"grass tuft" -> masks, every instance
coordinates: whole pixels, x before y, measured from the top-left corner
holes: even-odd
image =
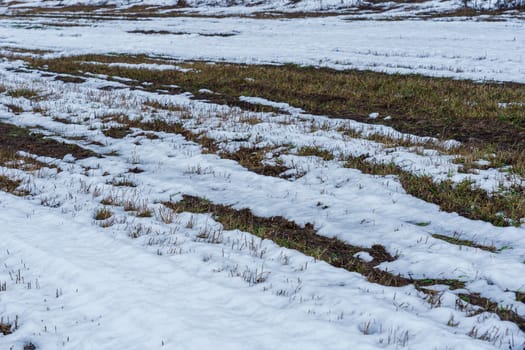
[[[306,146],[301,148],[297,150],[297,155],[302,156],[316,156],[321,158],[326,161],[334,160],[334,156],[332,152],[325,150],[315,146]]]
[[[97,209],[94,215],[94,219],[98,221],[109,219],[113,214],[108,208],[105,207]]]

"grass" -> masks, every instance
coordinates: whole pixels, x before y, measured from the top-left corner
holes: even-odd
[[[132,132],[128,126],[114,126],[109,128],[102,131],[104,135],[108,137],[121,139],[128,135]]]
[[[11,328],[12,327],[11,324],[5,323],[0,322],[0,333],[4,335],[8,335],[12,333]]]
[[[444,235],[438,234],[432,234],[432,237],[445,241],[451,244],[476,248],[491,252],[496,252],[497,248],[495,246],[491,245],[492,246],[482,245],[478,244],[470,240],[460,239],[460,238],[456,236],[452,237]]]
[[[525,293],[521,292],[517,291],[519,292],[515,292],[516,297],[516,301],[518,301],[524,303],[525,303]]]
[[[27,192],[22,190],[17,190],[21,183],[21,180],[13,180],[6,176],[2,175],[0,175],[0,190],[3,191],[8,192],[15,195],[22,196],[29,194]]]
[[[178,202],[166,202],[162,204],[176,212],[210,213],[216,221],[221,223],[226,230],[239,230],[248,232],[263,239],[269,239],[281,246],[297,250],[318,260],[322,260],[334,266],[362,274],[370,282],[390,286],[398,287],[412,285],[418,290],[428,295],[429,302],[439,302],[439,298],[435,298],[436,291],[424,287],[440,284],[448,285],[450,289],[460,289],[466,287],[462,281],[451,279],[409,279],[374,268],[382,262],[396,260],[380,245],[374,245],[370,248],[354,246],[334,238],[330,238],[318,235],[313,225],[308,223],[303,227],[282,217],[271,217],[267,218],[256,216],[248,209],[237,210],[227,206],[215,204],[205,199],[193,196],[183,195],[183,199]],[[464,301],[480,307],[479,313],[485,311],[497,314],[502,319],[515,323],[520,329],[525,330],[525,319],[509,308],[502,307],[498,304],[476,294],[466,294],[462,293],[458,296]],[[356,252],[367,251],[374,259],[369,262],[365,262],[355,257]]]
[[[109,219],[113,214],[108,208],[104,207],[97,209],[94,215],[94,219],[98,221]]]
[[[525,104],[525,85],[510,83],[501,84],[426,77],[419,75],[390,74],[352,70],[341,71],[325,68],[303,67],[296,65],[245,65],[225,63],[208,64],[204,62],[191,62],[179,65],[193,70],[189,72],[168,70],[154,71],[145,69],[89,64],[85,62],[161,63],[166,61],[145,56],[117,55],[87,55],[52,59],[32,58],[29,63],[36,68],[45,68],[53,72],[77,75],[79,70],[133,79],[139,82],[150,82],[149,90],[161,90],[170,85],[176,85],[199,98],[256,111],[273,111],[268,107],[250,104],[239,100],[239,96],[255,96],[281,102],[286,102],[307,112],[341,118],[349,118],[369,123],[378,123],[392,126],[401,131],[423,136],[432,136],[441,139],[453,138],[465,143],[462,154],[466,160],[472,152],[482,157],[491,157],[493,165],[504,164],[512,166],[511,170],[525,175]],[[382,116],[392,116],[387,121],[383,118],[368,119],[369,112],[377,112]],[[201,94],[200,89],[211,89],[215,94]],[[504,108],[499,103],[511,103]]]
[[[418,176],[405,171],[391,163],[380,164],[367,161],[367,156],[361,157],[348,157],[345,167],[358,169],[364,173],[376,175],[397,175],[401,184],[407,193],[428,202],[438,204],[441,210],[448,212],[455,212],[462,216],[472,219],[486,221],[498,226],[520,225],[520,220],[525,217],[525,189],[516,187],[498,193],[488,194],[485,190],[474,187],[471,181],[467,180],[455,184],[450,180],[435,182],[431,176]]]
[[[270,239],[280,246],[297,250],[318,260],[324,261],[334,266],[363,274],[371,282],[389,286],[404,286],[412,283],[419,287],[435,284],[446,284],[456,289],[463,286],[462,282],[453,280],[426,279],[422,280],[411,280],[374,268],[381,263],[388,261],[394,261],[395,257],[389,254],[382,245],[374,245],[370,248],[351,245],[336,238],[330,238],[318,235],[313,225],[308,223],[303,227],[282,217],[273,217],[267,218],[256,216],[248,209],[237,210],[227,206],[214,204],[205,199],[192,196],[184,195],[183,200],[175,203],[169,202],[162,203],[176,212],[210,213],[216,221],[220,222],[227,231],[236,229],[250,233],[263,239]],[[367,252],[374,258],[371,262],[365,262],[353,256],[359,252]]]
[[[114,120],[129,127],[139,128],[146,131],[150,131],[172,133],[182,135],[188,140],[199,144],[203,148],[203,152],[208,153],[213,153],[218,154],[221,158],[233,160],[250,170],[256,173],[267,176],[279,176],[289,168],[278,164],[272,165],[262,162],[266,159],[265,155],[273,150],[271,148],[241,147],[236,151],[232,152],[223,151],[219,149],[217,142],[203,134],[194,133],[187,129],[180,123],[173,123],[159,119],[155,119],[147,121],[140,119],[130,119],[124,116],[119,116]]]
[[[96,153],[73,144],[69,144],[55,140],[33,132],[29,129],[20,127],[10,124],[0,122],[0,149],[13,152],[22,151],[38,155],[62,159],[66,154],[72,154],[75,158],[80,159],[96,156],[98,156]]]
[[[117,187],[135,187],[138,185],[131,180],[125,177],[117,177],[115,178],[114,178],[110,181],[107,182],[107,184],[110,184]]]
[[[457,296],[467,303],[481,307],[481,310],[477,311],[476,314],[479,314],[485,311],[491,312],[496,314],[503,320],[509,321],[514,323],[523,331],[525,331],[525,318],[522,317],[509,307],[501,307],[498,303],[490,301],[489,299],[482,297],[478,293],[465,294],[461,293]]]
[[[261,175],[279,177],[283,173],[289,169],[286,166],[278,164],[271,165],[264,163],[267,153],[272,152],[272,148],[266,147],[262,148],[252,147],[240,147],[236,152],[226,152],[222,151],[218,153],[221,158],[234,160],[244,167],[251,171]]]
[[[38,98],[39,96],[38,92],[34,90],[30,89],[17,89],[15,90],[11,90],[7,91],[7,95],[15,98],[19,98],[22,97],[30,100]]]
[[[8,317],[7,321],[4,321],[4,317],[0,318],[0,333],[4,335],[8,335],[13,333],[14,331],[18,329],[18,314],[13,322],[11,322]]]
[[[460,140],[493,144],[502,149],[516,149],[525,142],[515,136],[525,131],[525,106],[515,105],[502,109],[497,103],[525,102],[525,86],[517,84],[482,84],[470,81],[441,78],[432,78],[416,75],[385,74],[368,71],[341,71],[325,68],[302,67],[295,65],[274,66],[260,65],[245,65],[221,63],[210,65],[203,62],[194,62],[189,66],[194,70],[186,73],[175,71],[152,71],[141,69],[83,64],[79,62],[95,61],[108,63],[115,62],[144,61],[144,57],[136,56],[129,57],[89,55],[46,60],[34,59],[31,64],[36,67],[47,65],[51,71],[76,74],[80,68],[93,73],[124,77],[160,85],[176,84],[186,91],[196,93],[204,87],[220,94],[214,98],[232,102],[242,95],[263,97],[272,100],[286,102],[293,106],[303,108],[308,112],[338,117],[350,117],[354,119],[391,125],[402,131],[425,136],[436,136],[442,138],[454,138]],[[370,112],[393,116],[390,120],[371,120],[367,117]]]
[[[60,171],[57,166],[53,164],[49,164],[38,161],[38,160],[28,156],[23,156],[19,154],[12,149],[5,148],[0,145],[0,165],[5,167],[14,169],[18,169],[31,172],[37,170],[47,167],[48,168],[54,168]]]
[[[424,136],[451,137],[466,142],[460,151],[464,155],[457,161],[463,163],[463,171],[474,171],[480,167],[468,151],[476,150],[476,158],[488,155],[492,166],[511,166],[511,170],[525,172],[525,107],[516,103],[501,109],[500,102],[525,102],[525,86],[517,84],[484,84],[440,78],[429,78],[416,75],[393,75],[362,71],[337,71],[323,68],[301,67],[295,65],[273,66],[253,66],[221,63],[210,65],[203,62],[193,62],[179,65],[193,70],[187,73],[174,70],[160,71],[84,63],[94,61],[105,63],[120,62],[132,63],[158,61],[144,56],[101,55],[88,55],[45,60],[32,59],[32,67],[44,67],[54,72],[75,74],[80,69],[93,73],[130,78],[139,82],[152,82],[151,89],[160,89],[164,86],[174,84],[199,96],[199,90],[206,88],[217,93],[204,95],[211,101],[240,106],[239,96],[256,96],[278,101],[283,101],[312,113],[389,124],[401,130]],[[487,221],[499,226],[519,225],[521,218],[525,217],[525,192],[520,186],[491,196],[467,181],[455,185],[451,180],[435,183],[430,177],[413,175],[390,164],[375,164],[359,158],[347,160],[347,166],[370,174],[383,175],[393,174],[398,176],[402,185],[408,193],[429,202],[438,204],[442,210],[457,213],[468,218]],[[234,160],[249,169],[263,175],[278,176],[288,169],[280,165],[265,165],[264,160],[268,149],[242,148],[235,152],[221,152],[216,142],[202,134],[194,134],[178,123],[168,123],[162,120],[143,121],[127,119],[121,116],[116,121],[128,127],[136,127],[151,131],[160,131],[180,134],[189,140],[199,143],[205,152],[215,153],[225,158]],[[299,155],[314,155],[326,160],[333,159],[332,153],[313,147],[304,147],[298,150]],[[371,120],[366,116],[372,111],[393,117],[388,120],[378,118]],[[121,134],[115,130],[114,136],[122,136],[126,131],[124,126]]]
[[[322,150],[321,148],[313,146],[305,146],[297,150],[297,155],[302,156],[316,156],[321,158],[326,161],[333,160],[334,156],[332,152],[326,150]]]
[[[435,183],[430,176],[417,176],[401,169],[392,163],[375,163],[367,160],[367,156],[346,158],[346,167],[357,169],[367,174],[380,175],[397,175],[404,189],[410,194],[425,201],[439,205],[441,210],[449,212],[455,212],[470,219],[487,221],[497,226],[521,225],[521,219],[525,217],[525,189],[517,187],[499,193],[489,194],[484,190],[474,187],[469,179],[457,184],[449,180]],[[182,135],[187,139],[200,144],[205,152],[218,154],[221,158],[234,160],[251,171],[266,176],[281,176],[288,168],[279,164],[271,165],[264,162],[267,153],[272,152],[272,148],[242,147],[234,152],[221,151],[215,141],[202,134],[196,134],[186,129],[179,123],[170,123],[164,120],[157,119],[146,121],[139,119],[131,120],[124,116],[117,116],[116,121],[127,126],[152,131],[174,133]],[[311,146],[298,149],[298,155],[307,156],[313,155],[318,156],[325,160],[333,160],[333,154],[317,147]]]
[[[472,219],[486,221],[498,226],[521,225],[520,219],[525,218],[525,197],[523,194],[524,189],[517,188],[504,192],[490,195],[484,190],[473,186],[471,181],[465,180],[456,184],[449,180],[440,182],[436,182],[429,176],[417,176],[406,173],[400,173],[400,179],[401,183],[406,191],[413,196],[420,198],[428,202],[434,203],[439,205],[441,210],[448,212],[455,212],[462,216]]]

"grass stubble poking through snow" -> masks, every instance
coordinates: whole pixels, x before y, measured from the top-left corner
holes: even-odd
[[[525,97],[524,87],[512,85],[508,86],[412,76],[390,75],[368,72],[338,72],[333,70],[295,67],[252,66],[194,63],[186,66],[189,71],[179,70],[156,71],[110,64],[121,61],[131,64],[163,61],[137,56],[84,56],[32,62],[33,67],[46,66],[49,71],[71,74],[83,69],[93,73],[132,79],[135,84],[148,82],[148,90],[155,91],[174,85],[208,100],[251,109],[257,111],[266,106],[244,104],[240,96],[262,96],[272,100],[283,101],[311,112],[366,121],[378,121],[367,117],[369,110],[377,110],[392,117],[379,121],[424,136],[432,136],[444,139],[449,135],[465,142],[460,149],[452,150],[459,154],[455,160],[465,172],[476,172],[478,159],[489,158],[489,166],[508,166],[507,170],[523,175],[524,157],[522,140],[524,107],[519,104],[503,110],[495,101],[522,101]],[[436,185],[431,177],[414,175],[390,164],[365,165],[364,158],[350,157],[347,166],[378,175],[394,174],[399,176],[403,186],[410,194],[439,205],[444,211],[457,212],[470,218],[489,221],[497,225],[519,224],[519,220],[525,216],[525,191],[520,183],[501,193],[491,196],[475,188],[467,178],[459,186],[448,180]],[[234,152],[220,152],[222,157],[232,159],[258,173],[266,175],[280,175],[287,169],[283,165],[261,166],[265,149],[242,148]],[[214,152],[213,140],[201,135],[197,137],[178,123],[170,125],[162,121],[154,120],[139,126],[148,130],[180,133]],[[328,161],[335,157],[330,151],[307,145],[298,151],[298,155],[316,155]],[[104,131],[107,136],[124,137],[130,132],[127,126],[117,126]],[[138,122],[123,116],[115,120],[122,124],[136,127]],[[368,139],[395,142],[384,136],[372,135]],[[214,93],[201,93],[205,88]],[[105,64],[89,64],[89,62],[100,62]],[[158,102],[154,107],[163,108]],[[465,95],[470,101],[464,102]]]
[[[87,221],[114,234],[123,232],[160,255],[179,257],[201,254],[201,264],[213,266],[215,273],[222,273],[281,296],[304,295],[298,290],[276,289],[278,272],[262,245],[274,243],[268,252],[283,246],[365,277],[359,283],[363,297],[369,298],[368,292],[408,294],[411,301],[424,300],[418,309],[455,333],[476,339],[475,345],[517,349],[522,345],[525,313],[520,301],[523,293],[518,278],[492,281],[497,276],[484,265],[475,270],[466,267],[490,258],[500,268],[511,262],[518,274],[522,270],[523,239],[513,239],[524,232],[519,227],[500,228],[444,213],[407,195],[396,183],[409,193],[440,205],[444,210],[503,226],[520,224],[523,195],[513,192],[517,202],[506,202],[506,192],[514,188],[504,174],[500,177],[504,191],[496,194],[472,187],[483,184],[486,168],[470,174],[461,173],[450,152],[424,149],[426,139],[414,137],[412,143],[387,147],[379,142],[381,129],[339,119],[318,117],[302,113],[279,112],[275,106],[255,107],[250,111],[239,110],[241,96],[258,96],[285,102],[312,112],[342,117],[337,101],[358,101],[347,96],[334,96],[322,86],[313,87],[307,82],[320,77],[315,74],[352,74],[294,67],[258,67],[194,63],[182,66],[199,72],[170,70],[156,76],[157,71],[99,64],[78,64],[78,58],[31,62],[33,69],[47,64],[47,73],[74,74],[79,68],[98,77],[82,74],[83,81],[65,82],[18,69],[17,79],[27,79],[39,93],[26,92],[6,69],[2,73],[6,79],[0,102],[5,106],[2,147],[9,156],[2,163],[2,173],[10,187],[33,181],[25,196],[64,215],[80,216],[89,209]],[[386,338],[374,315],[367,321],[358,316],[360,332],[392,347],[409,347],[411,341],[422,341],[415,327]],[[365,201],[374,196],[372,207],[385,200],[395,209],[382,223],[375,215],[373,207],[361,220],[362,209],[344,201],[358,193]],[[455,266],[426,267],[428,271],[412,271],[411,265],[419,267],[425,253],[439,260],[458,249],[464,250],[462,272]],[[427,78],[394,76],[392,83],[387,76],[356,72],[363,80],[372,79],[364,90],[369,93],[383,84],[414,84],[418,90]],[[446,178],[423,177],[416,169],[403,167],[403,160],[421,162],[423,158]],[[487,95],[520,99],[520,87],[513,92],[503,87],[489,86],[474,90],[473,100],[488,90]],[[282,73],[305,89],[290,97],[283,79],[267,91],[263,83]],[[386,106],[372,105],[373,110],[397,112],[396,119],[418,104],[406,97],[406,107],[393,100]],[[49,173],[10,164],[24,164],[22,157],[49,164]],[[104,88],[116,82],[108,76],[136,80],[130,91],[121,82],[117,90]],[[473,83],[428,80],[435,90],[439,84],[475,87]],[[403,210],[418,205],[425,208],[413,222]],[[500,134],[492,140],[506,152],[515,152]],[[438,114],[439,105],[426,104],[426,119]],[[343,316],[332,318],[311,312],[315,317],[353,324]],[[208,102],[192,101],[188,95],[171,95],[186,90]],[[313,96],[322,110],[311,110],[306,101]],[[89,60],[123,61],[121,56],[106,58],[93,56]],[[55,187],[77,191],[78,195],[56,193]],[[459,112],[477,113],[469,107],[453,105]],[[395,236],[380,238],[375,232],[385,229]],[[157,91],[173,84],[179,85],[168,94]],[[42,136],[23,127],[39,126]],[[311,305],[327,303],[313,295]],[[369,112],[362,106],[357,112],[356,118]],[[447,312],[446,319],[428,310]],[[246,243],[232,238],[242,232]],[[136,88],[143,82],[154,82],[141,90]],[[244,249],[250,250],[251,261],[244,258]],[[233,108],[218,106],[212,102],[231,104]],[[507,122],[519,126],[518,116]],[[49,101],[36,101],[45,93]],[[396,142],[396,137],[385,136],[386,141]],[[375,187],[378,195],[364,192]],[[253,88],[248,78],[261,85]],[[395,309],[406,310],[402,301]],[[429,129],[417,129],[425,136]],[[266,191],[275,186],[275,194]],[[289,266],[281,256],[282,265]],[[474,114],[468,118],[483,118]]]

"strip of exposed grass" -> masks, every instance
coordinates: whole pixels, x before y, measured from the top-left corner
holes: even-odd
[[[520,220],[525,217],[525,197],[523,188],[514,188],[505,192],[489,194],[484,190],[474,187],[471,181],[467,180],[459,183],[454,183],[450,180],[435,182],[431,176],[418,176],[405,171],[393,164],[389,163],[384,164],[371,162],[365,157],[348,157],[345,167],[358,169],[364,173],[376,175],[397,175],[403,187],[407,193],[431,203],[439,205],[441,210],[448,212],[455,212],[462,216],[472,219],[486,221],[498,226],[520,225]]]
[[[462,246],[466,246],[481,249],[487,251],[494,252],[498,251],[496,247],[492,245],[490,246],[478,244],[470,240],[461,239],[458,237],[452,237],[444,235],[438,234],[432,234],[432,237],[445,241],[451,244]]]
[[[48,66],[49,70],[65,73],[77,73],[79,69],[93,73],[130,78],[141,82],[147,81],[160,86],[174,84],[181,86],[184,90],[196,93],[201,89],[210,89],[231,102],[243,95],[256,96],[287,103],[313,113],[339,117],[349,117],[360,120],[391,125],[402,131],[418,135],[457,139],[466,142],[494,145],[503,149],[515,149],[525,146],[525,106],[519,104],[525,101],[525,86],[518,84],[481,84],[470,81],[441,78],[431,78],[418,75],[387,74],[367,71],[341,71],[325,68],[301,67],[294,65],[275,66],[263,65],[216,64],[210,65],[203,62],[195,62],[188,66],[194,68],[191,72],[169,71],[155,71],[125,67],[85,64],[90,61],[107,62],[122,62],[122,56],[105,56],[89,55],[46,60],[38,59],[31,62],[34,67]],[[393,118],[386,120],[380,118],[370,119],[366,116],[372,111]],[[138,56],[131,56],[125,60],[144,60]],[[510,103],[503,109],[499,103]]]
[[[450,289],[465,288],[464,283],[458,280],[448,279],[409,279],[374,268],[382,262],[396,260],[380,245],[374,245],[370,248],[354,246],[334,238],[330,238],[318,235],[313,225],[307,223],[304,228],[282,217],[273,217],[267,218],[256,216],[248,209],[237,210],[227,206],[216,204],[199,197],[184,195],[182,200],[178,202],[165,202],[164,205],[177,212],[209,213],[228,230],[239,230],[250,233],[263,239],[269,239],[281,246],[297,250],[318,260],[325,261],[331,265],[362,274],[368,281],[386,286],[398,287],[412,285],[420,291],[429,295],[428,301],[436,304],[435,291],[423,287],[440,284],[448,285]],[[514,323],[521,329],[525,331],[525,319],[509,308],[500,307],[498,304],[476,294],[470,294],[460,293],[459,298],[467,302],[480,307],[479,313],[484,311],[497,314],[500,318]],[[367,252],[374,258],[369,262],[365,262],[354,256],[357,253],[362,251]]]
[[[298,148],[297,155],[300,156],[316,156],[321,158],[326,161],[333,160],[334,156],[332,152],[313,146],[306,146],[299,149]]]
[[[490,222],[496,226],[519,226],[522,218],[525,218],[525,197],[523,194],[524,189],[520,188],[511,189],[505,192],[489,194],[484,190],[479,188],[474,187],[471,181],[467,180],[458,183],[454,183],[450,180],[436,182],[429,176],[417,176],[402,171],[399,176],[400,181],[407,193],[431,203],[439,204],[441,210],[448,212],[455,212],[462,216],[472,219]]]
[[[194,133],[187,129],[181,123],[169,123],[165,121],[157,119],[149,121],[144,121],[140,119],[136,119],[132,120],[124,116],[119,116],[114,120],[120,123],[126,125],[126,127],[120,127],[128,131],[127,127],[132,127],[141,129],[147,131],[151,131],[173,133],[184,136],[188,140],[200,144],[204,153],[213,153],[219,155],[221,158],[233,160],[249,170],[261,175],[278,177],[283,173],[289,169],[285,166],[276,164],[272,165],[264,163],[265,158],[265,154],[271,150],[270,148],[242,147],[236,151],[228,151],[220,150],[216,141],[203,134]]]
[[[131,130],[126,126],[117,126],[115,127],[111,127],[102,131],[105,136],[115,138],[123,138],[131,133]]]
[[[336,238],[330,238],[318,235],[312,224],[307,224],[303,227],[282,217],[273,217],[267,218],[256,216],[248,209],[237,210],[227,206],[212,203],[205,199],[192,196],[184,195],[182,200],[175,203],[169,201],[162,204],[177,212],[209,213],[228,230],[239,230],[253,234],[264,239],[270,239],[280,246],[297,250],[305,254],[326,262],[334,266],[343,268],[363,274],[371,282],[392,286],[403,286],[412,283],[413,281],[375,268],[379,263],[396,260],[380,245],[374,245],[369,248],[350,245]],[[357,252],[367,252],[373,257],[372,261],[366,262],[354,256]],[[462,283],[458,281],[442,281],[446,284],[451,284],[457,287],[463,287]],[[428,285],[441,282],[436,280],[422,280],[420,285]]]
[[[468,294],[459,293],[459,298],[468,303],[474,305],[478,306],[482,309],[478,313],[484,312],[488,312],[495,313],[503,320],[509,321],[514,323],[523,331],[525,331],[525,319],[522,317],[509,307],[501,307],[498,303],[490,301],[489,299],[482,297],[478,294],[474,293]]]
[[[34,154],[56,158],[63,158],[66,154],[71,154],[76,158],[81,159],[96,156],[98,155],[91,151],[72,144],[57,141],[32,132],[29,129],[20,127],[10,124],[0,122],[0,149],[13,152],[22,151]]]

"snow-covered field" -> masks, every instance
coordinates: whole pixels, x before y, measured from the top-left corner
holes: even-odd
[[[407,171],[459,182],[466,178],[450,155],[420,148],[390,147],[365,139],[366,134],[385,134],[395,138],[407,136],[386,127],[306,114],[286,105],[246,95],[243,100],[281,108],[283,113],[255,113],[190,99],[189,94],[169,95],[130,89],[124,85],[93,76],[82,83],[64,83],[40,72],[23,70],[23,62],[4,59],[0,64],[0,85],[8,91],[31,88],[44,98],[36,101],[0,93],[0,121],[35,128],[59,140],[80,145],[104,156],[83,159],[38,157],[40,161],[56,166],[32,171],[0,167],[0,175],[22,180],[21,188],[31,193],[24,198],[0,191],[0,323],[17,321],[18,328],[10,335],[0,336],[0,349],[21,349],[31,343],[39,349],[429,349],[525,349],[525,332],[516,325],[465,301],[458,295],[476,293],[525,318],[525,304],[516,300],[516,293],[525,291],[525,228],[501,227],[440,211],[439,207],[406,194],[396,177],[368,175],[343,166],[342,157],[368,155],[378,162],[392,162]],[[0,54],[15,48],[54,50],[47,57],[85,53],[143,53],[181,60],[195,59],[249,63],[292,63],[485,80],[525,82],[525,28],[522,22],[405,21],[401,22],[347,21],[342,17],[283,20],[258,20],[242,18],[172,18],[143,21],[108,21],[76,20],[77,27],[53,26],[50,18],[0,19]],[[174,213],[161,203],[179,201],[183,195],[197,196],[238,209],[247,208],[260,217],[282,216],[302,226],[312,224],[321,236],[334,237],[356,246],[383,245],[395,259],[376,268],[411,279],[455,279],[465,282],[464,288],[451,290],[445,285],[431,286],[433,296],[412,286],[394,287],[368,282],[364,275],[339,268],[242,231],[224,229],[213,214]],[[204,133],[226,151],[254,145],[291,148],[277,160],[289,169],[291,178],[262,176],[216,154],[204,152],[201,146],[177,134],[136,129],[124,138],[107,137],[101,130],[115,124],[104,117],[121,114],[134,118],[180,123],[192,133]],[[488,192],[510,180],[495,168],[467,175]],[[333,160],[297,155],[297,148],[313,145],[337,155]],[[436,234],[470,240],[478,244],[495,247],[495,252],[451,243],[432,237]],[[130,202],[151,213],[143,217],[123,208]],[[135,30],[184,32],[171,35],[128,33]],[[94,219],[103,207],[112,212],[104,221]],[[145,107],[153,101],[178,108],[160,109]],[[346,136],[341,130],[359,130],[361,137]],[[144,64],[143,69],[182,69]],[[12,113],[11,105],[22,107],[23,113]],[[358,255],[365,261],[371,257],[364,251]],[[413,136],[413,142],[429,140]]]
[[[53,20],[45,18],[39,19],[0,20],[0,47],[9,46],[55,50],[65,54],[96,53],[146,53],[154,55],[165,55],[182,60],[189,59],[216,60],[257,64],[262,63],[291,63],[326,66],[344,69],[366,69],[390,72],[412,73],[459,78],[525,82],[525,25],[523,21],[498,22],[430,21],[346,21],[344,17],[272,20],[260,20],[241,18],[188,18],[183,17],[142,21],[74,21],[79,27],[60,27],[64,19],[54,20],[57,26],[53,26]],[[163,31],[176,33],[157,35],[134,33],[130,31]]]

